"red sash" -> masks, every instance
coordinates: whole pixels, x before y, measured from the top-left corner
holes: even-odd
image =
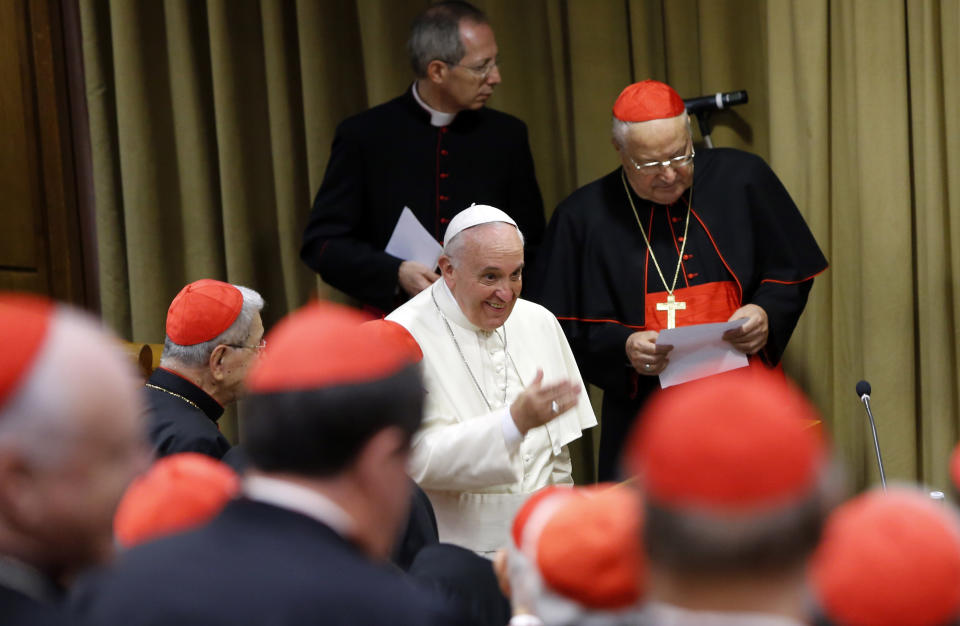
[[[674,290],[673,294],[677,302],[685,302],[685,309],[675,311],[676,327],[707,323],[725,322],[740,306],[736,284],[731,281],[718,281]],[[657,310],[657,304],[666,302],[667,292],[646,293],[645,302],[645,330],[659,330],[667,328],[667,311]]]
[[[673,294],[677,302],[685,302],[685,308],[675,312],[676,327],[698,324],[725,322],[740,306],[736,284],[731,281],[718,281],[689,287],[675,289]],[[661,330],[667,328],[667,310],[657,310],[657,304],[667,302],[667,292],[646,293],[645,302],[645,330]],[[767,368],[756,354],[748,357],[751,367]]]

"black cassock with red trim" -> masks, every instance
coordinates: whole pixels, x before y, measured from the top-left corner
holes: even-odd
[[[675,312],[677,326],[726,321],[736,308],[750,302],[763,308],[769,317],[769,338],[758,357],[769,366],[777,366],[806,303],[814,277],[829,266],[792,198],[762,158],[736,149],[720,148],[698,152],[694,161],[693,198],[686,246],[682,243],[690,188],[672,206],[656,205],[631,193],[637,214],[633,213],[619,169],[573,192],[554,212],[532,273],[537,292],[523,294],[545,306],[558,317],[574,351],[584,379],[604,389],[601,453],[601,479],[614,479],[621,443],[645,398],[659,386],[657,377],[637,376],[626,357],[625,344],[631,332],[665,327],[666,312],[657,312],[654,302],[665,302],[667,290],[649,254],[637,221],[641,222],[667,283],[672,283],[681,249],[683,256],[676,285],[675,299],[687,302],[687,308]]]

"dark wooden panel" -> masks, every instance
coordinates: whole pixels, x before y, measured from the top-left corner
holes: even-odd
[[[2,222],[0,226],[0,269],[40,274],[42,262],[38,255],[43,248],[40,239],[41,211],[35,147],[36,143],[30,51],[24,2],[19,0],[14,2],[0,2],[0,85],[4,86],[0,91],[0,157],[0,189],[2,193]]]
[[[0,288],[33,291],[80,305],[96,305],[87,287],[90,264],[87,257],[96,253],[81,233],[81,227],[90,221],[81,218],[81,208],[93,210],[78,200],[74,138],[78,125],[85,130],[87,121],[71,107],[71,99],[82,98],[82,80],[68,80],[68,68],[79,73],[79,65],[69,66],[67,55],[80,55],[79,38],[65,31],[63,16],[75,14],[75,0],[3,0],[0,4],[0,82],[4,87],[0,100],[0,182],[2,209],[0,213]],[[78,30],[78,23],[67,24]]]

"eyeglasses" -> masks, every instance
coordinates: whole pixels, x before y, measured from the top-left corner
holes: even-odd
[[[645,175],[651,175],[665,171],[668,167],[677,168],[688,166],[693,160],[695,155],[695,151],[692,147],[690,154],[681,155],[664,161],[654,161],[641,164],[636,163],[633,158],[628,156],[629,161],[638,172]]]
[[[262,339],[258,344],[254,345],[232,344],[224,344],[230,347],[240,349],[249,349],[258,351],[262,351],[266,346],[266,340]]]
[[[491,59],[482,65],[478,66],[470,66],[457,63],[446,62],[448,66],[452,67],[456,66],[463,67],[483,80],[485,80],[495,68],[499,68],[500,59],[499,57]]]

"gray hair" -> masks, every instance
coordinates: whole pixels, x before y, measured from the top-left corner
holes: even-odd
[[[264,300],[258,292],[244,286],[234,285],[243,295],[243,303],[241,311],[230,327],[214,338],[208,341],[193,345],[185,346],[174,343],[169,336],[165,336],[164,344],[160,366],[171,365],[170,361],[174,361],[178,364],[195,367],[206,365],[213,351],[218,345],[242,343],[248,336],[254,316],[264,308]]]
[[[61,463],[81,430],[75,419],[77,398],[89,380],[70,372],[83,365],[77,359],[94,351],[114,351],[110,358],[122,368],[129,364],[117,345],[112,344],[97,322],[85,314],[69,308],[59,307],[50,323],[43,345],[34,359],[21,385],[0,409],[0,448],[12,448],[21,452],[33,462],[44,467],[54,467]]]
[[[644,122],[629,122],[618,119],[614,116],[612,120],[611,136],[616,146],[621,149],[625,147],[627,135],[631,127],[637,124],[646,123]],[[685,111],[680,115],[684,116],[687,128],[687,131],[692,140],[692,127],[688,113]]]
[[[432,60],[439,60],[451,65],[459,62],[465,54],[465,49],[460,36],[459,27],[460,22],[465,20],[478,24],[487,24],[488,20],[484,13],[472,5],[466,2],[455,0],[435,4],[417,16],[412,23],[407,44],[407,50],[413,72],[419,79],[427,76],[427,68]]]
[[[466,238],[463,237],[464,233],[471,231],[481,226],[485,226],[489,224],[500,223],[513,225],[506,222],[486,222],[465,229],[451,238],[443,249],[443,255],[446,256],[454,262],[459,262],[462,258],[463,249],[466,244]],[[515,227],[521,241],[521,245],[524,245],[525,239],[523,234],[519,227]]]
[[[646,498],[644,517],[644,542],[650,563],[680,575],[708,575],[715,576],[737,574],[759,575],[787,571],[803,563],[818,545],[822,528],[829,513],[843,498],[843,475],[840,467],[834,462],[822,469],[816,484],[806,496],[797,501],[756,513],[729,515],[672,510]]]

